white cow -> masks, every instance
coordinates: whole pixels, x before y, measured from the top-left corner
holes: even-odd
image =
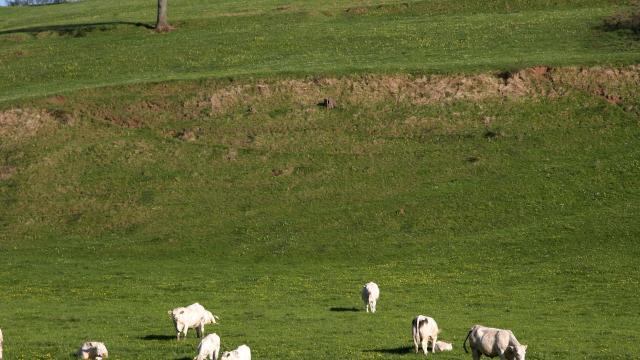
[[[527,345],[521,345],[512,332],[513,331],[494,328],[490,328],[479,325],[474,325],[470,330],[463,344],[464,352],[468,352],[465,345],[468,339],[472,354],[473,360],[478,360],[483,355],[490,357],[494,357],[498,356],[501,360],[525,360]]]
[[[370,310],[372,314],[376,312],[376,303],[379,297],[380,292],[379,288],[377,284],[373,282],[369,282],[363,286],[361,295],[362,299],[366,306],[367,314]]]
[[[238,348],[230,352],[224,352],[221,358],[223,360],[251,360],[251,353],[250,348],[246,345],[240,345]]]
[[[0,330],[0,360],[4,359],[3,358],[3,335],[1,329]]]
[[[204,326],[211,323],[216,324],[216,320],[218,317],[213,315],[211,312],[206,310],[203,306],[198,303],[195,303],[186,307],[180,307],[167,311],[173,320],[177,335],[177,339],[180,340],[180,334],[183,334],[185,339],[189,328],[195,328],[198,339],[204,335]]]
[[[412,332],[414,347],[416,354],[419,350],[420,345],[425,355],[428,355],[428,344],[431,340],[432,352],[435,352],[435,345],[437,342],[437,338],[439,331],[438,325],[433,318],[422,315],[419,315],[412,320]]]
[[[198,347],[198,355],[193,360],[204,360],[208,358],[211,360],[217,360],[220,350],[220,338],[217,334],[213,333],[203,338],[200,343]]]
[[[103,342],[90,341],[82,344],[82,345],[76,354],[80,359],[87,360],[89,359],[94,360],[101,360],[104,358],[108,358],[108,352],[106,347]]]
[[[451,343],[449,343],[442,341],[437,341],[433,349],[434,352],[441,352],[448,351],[452,351],[453,348]]]

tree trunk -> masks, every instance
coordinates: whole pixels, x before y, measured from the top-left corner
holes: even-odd
[[[172,28],[167,21],[167,0],[158,0],[158,4],[157,21],[155,29],[158,32],[167,32],[173,29]]]

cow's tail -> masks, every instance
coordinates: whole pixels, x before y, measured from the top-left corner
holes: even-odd
[[[414,344],[416,347],[419,346],[420,341],[419,336],[419,323],[418,318],[415,318],[412,323],[412,332]]]
[[[469,330],[468,334],[463,343],[463,348],[466,354],[467,352],[468,354],[468,351],[466,347],[466,343],[469,338],[471,333],[472,333],[473,329],[473,328],[470,330]]]

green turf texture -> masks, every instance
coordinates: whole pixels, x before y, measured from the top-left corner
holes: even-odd
[[[640,45],[599,30],[603,18],[616,12],[624,4],[618,1],[578,1],[574,0],[522,1],[345,1],[294,1],[285,3],[278,1],[178,1],[169,4],[169,19],[179,30],[159,35],[139,24],[153,25],[155,8],[145,0],[115,1],[88,0],[79,3],[31,8],[0,8],[0,101],[85,88],[173,79],[191,79],[206,76],[261,76],[277,74],[346,74],[356,72],[453,72],[509,69],[534,65],[579,65],[636,63],[640,58]]]
[[[596,90],[570,89],[560,95],[436,103],[417,105],[388,98],[351,105],[337,95],[338,108],[328,111],[295,96],[236,105],[220,113],[193,106],[193,100],[206,100],[217,89],[302,78],[320,81],[327,74],[366,80],[353,73],[445,73],[511,70],[530,65],[620,65],[637,62],[640,45],[626,34],[602,32],[597,25],[624,4],[612,1],[326,1],[170,1],[170,19],[179,29],[160,35],[131,24],[66,27],[115,21],[153,23],[153,3],[134,1],[97,1],[33,8],[0,8],[0,115],[13,108],[39,108],[73,121],[50,124],[32,137],[0,138],[0,327],[4,331],[6,359],[69,359],[84,340],[105,341],[112,359],[192,359],[198,342],[192,330],[187,341],[177,342],[166,310],[198,301],[220,317],[220,324],[205,329],[220,334],[224,351],[246,342],[257,359],[419,359],[411,351],[411,319],[420,313],[434,317],[442,329],[439,339],[454,342],[454,352],[432,355],[438,359],[471,359],[460,346],[473,323],[510,329],[528,347],[527,359],[633,359],[640,352],[640,271],[638,267],[640,224],[640,99],[631,85],[620,103],[609,102]],[[382,291],[376,315],[366,314],[359,295],[362,284],[376,280]],[[188,128],[198,133],[195,141],[185,141],[173,135]],[[127,85],[174,79],[185,81]]]
[[[411,318],[419,313],[434,316],[443,330],[439,338],[455,342],[455,352],[435,355],[442,359],[467,359],[460,346],[469,327],[476,323],[513,329],[522,342],[529,345],[529,359],[631,359],[638,350],[638,245],[640,205],[640,152],[637,114],[589,93],[573,90],[560,97],[447,103],[417,106],[384,101],[340,106],[330,112],[314,105],[277,101],[259,103],[254,113],[241,104],[221,114],[200,113],[180,114],[186,103],[202,89],[224,88],[230,83],[212,81],[93,90],[69,95],[62,105],[51,105],[55,97],[17,105],[79,112],[74,124],[57,124],[36,136],[3,143],[3,163],[18,170],[0,184],[1,217],[0,324],[5,328],[7,358],[63,358],[84,340],[104,340],[115,359],[179,359],[194,355],[196,339],[175,343],[167,309],[199,301],[222,318],[219,325],[206,327],[220,335],[225,350],[247,342],[258,359],[389,359],[409,357]],[[371,279],[380,285],[381,297],[376,315],[366,315],[359,298],[360,286]],[[186,142],[172,135],[183,129],[198,129],[198,138]],[[137,118],[135,127],[121,126],[106,119]],[[158,112],[135,105],[161,103]],[[423,118],[430,126],[407,126]],[[640,104],[633,96],[626,105]]]

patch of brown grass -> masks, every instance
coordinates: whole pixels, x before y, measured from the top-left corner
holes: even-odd
[[[0,181],[9,179],[16,173],[17,169],[15,166],[10,166],[6,165],[4,166],[0,166]]]
[[[3,38],[13,42],[22,42],[27,40],[31,37],[27,34],[21,33],[12,33],[14,34],[9,34],[4,36]]]
[[[606,68],[602,67],[584,68],[570,67],[554,72],[553,79],[557,86],[563,86],[576,89],[581,90],[602,98],[612,104],[621,105],[631,102],[636,102],[638,99],[640,84],[640,65],[632,65],[624,68]]]
[[[0,138],[7,139],[18,140],[36,135],[40,129],[56,124],[55,117],[45,110],[29,108],[23,109],[11,109],[1,112],[0,113]]]
[[[326,98],[330,97],[347,106],[360,106],[377,103],[402,104],[413,106],[456,101],[515,100],[525,97],[558,97],[572,89],[585,90],[602,97],[613,103],[623,102],[626,95],[622,93],[631,91],[637,86],[640,66],[631,66],[620,69],[591,68],[585,69],[570,68],[554,69],[543,65],[514,72],[506,72],[497,74],[457,75],[428,75],[415,77],[410,75],[380,76],[376,75],[365,75],[357,77],[329,78],[291,79],[259,84],[234,84],[204,91],[184,104],[185,108],[204,110],[213,115],[221,115],[240,108],[246,109],[250,107],[255,110],[266,107],[272,107],[273,103],[290,104],[295,108],[309,109],[314,108]]]
[[[167,131],[165,134],[171,137],[182,140],[187,142],[191,142],[196,141],[199,136],[200,131],[202,130],[199,128],[194,128],[196,129],[191,129],[173,130]]]
[[[356,15],[362,15],[367,13],[369,9],[367,7],[363,7],[359,6],[361,7],[352,7],[345,10],[346,13]]]

